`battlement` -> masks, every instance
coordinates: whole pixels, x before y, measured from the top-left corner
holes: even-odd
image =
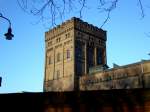
[[[85,25],[86,28],[90,28],[90,30],[94,31],[98,31],[103,32],[104,30],[103,31],[100,27],[99,29],[98,27],[88,23],[89,22],[86,22],[79,18],[73,17],[72,16],[71,20],[82,25]]]
[[[45,35],[50,35],[45,37],[49,37],[45,39],[48,40],[51,38],[51,37],[59,35],[74,28],[80,30],[86,30],[84,31],[89,32],[93,34],[94,36],[94,34],[98,36],[101,35],[101,37],[103,37],[105,41],[106,39],[106,31],[102,30],[102,29],[95,26],[86,22],[85,22],[79,18],[73,17],[71,19],[66,21],[59,25],[58,25],[55,27],[46,32]]]

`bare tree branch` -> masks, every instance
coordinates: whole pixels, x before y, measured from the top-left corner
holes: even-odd
[[[17,0],[17,2],[20,8],[25,12],[29,14],[26,10],[27,8],[27,0],[24,1],[24,0],[19,1],[21,0]],[[21,4],[22,2],[22,6]]]
[[[100,28],[101,28],[107,23],[110,18],[110,11],[108,11],[107,16],[107,17],[103,23],[102,24]]]
[[[140,1],[142,0],[138,0],[139,4],[140,4],[141,14],[142,18],[146,17],[145,16],[145,15],[142,2]]]
[[[148,37],[150,37],[150,32],[144,34]]]
[[[87,4],[88,0],[17,0],[17,2],[21,9],[25,12],[38,16],[40,16],[40,18],[43,22],[45,16],[49,18],[50,21],[51,19],[52,26],[56,25],[56,19],[59,19],[63,21],[63,17],[69,13],[74,11],[79,9],[79,16],[81,19],[83,15],[83,11],[85,7],[86,9],[86,2]],[[113,10],[116,9],[118,1],[121,1],[119,0],[97,0],[98,3],[96,7],[98,6],[98,10],[102,11],[107,14],[105,19],[101,26],[101,28],[108,22],[111,16],[110,15]],[[141,12],[142,19],[143,17],[144,19],[145,15],[143,4],[143,1],[141,0],[136,0],[138,1]],[[48,12],[49,14],[49,15],[47,14]],[[77,9],[76,8],[77,5]]]
[[[101,5],[99,9],[101,9],[103,11],[107,12],[107,16],[103,23],[102,22],[101,28],[107,23],[110,18],[110,14],[112,11],[113,10],[116,8],[118,1],[119,0],[110,1],[109,3],[111,4],[107,7],[104,6],[109,2],[107,2],[104,0],[100,0],[100,5]]]
[[[101,6],[102,6],[106,4],[105,0],[99,0]]]
[[[35,15],[39,15],[38,14],[42,15],[43,13],[43,12],[49,4],[53,5],[53,0],[49,0],[41,7],[43,8],[37,9],[36,8],[33,10],[31,10],[31,13]]]
[[[68,0],[69,7],[68,5],[69,9],[69,11],[72,11],[73,7],[73,5],[72,7],[73,3],[72,0]]]
[[[81,1],[81,5],[82,5],[79,12],[80,14],[80,18],[82,18],[82,12],[85,6],[85,4],[86,0],[79,0]]]

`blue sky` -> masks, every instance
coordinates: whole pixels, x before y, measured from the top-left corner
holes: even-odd
[[[12,24],[13,34],[15,35],[12,41],[8,41],[4,38],[3,34],[7,32],[8,25],[7,21],[0,18],[0,76],[3,78],[2,83],[2,87],[0,87],[0,93],[17,92],[25,91],[32,92],[42,91],[43,86],[44,72],[44,57],[45,49],[44,36],[44,32],[48,30],[43,24],[44,23],[34,24],[39,18],[25,13],[21,10],[17,4],[16,0],[0,0],[0,12],[5,16],[11,20]],[[142,19],[140,13],[139,5],[136,0],[120,0],[116,9],[112,11],[110,20],[105,25],[102,29],[107,30],[107,61],[109,66],[112,67],[112,63],[115,63],[119,65],[124,65],[140,61],[142,59],[150,59],[149,52],[150,54],[150,47],[148,43],[150,43],[150,37],[145,36],[150,32],[150,25],[149,21],[150,17],[149,10],[150,12],[150,1],[144,1],[145,13],[146,16]],[[97,9],[95,0],[91,2],[89,1],[87,5],[89,5],[88,10],[83,10],[83,20],[87,22],[96,26],[100,26],[106,17],[106,13],[100,13]],[[64,17],[64,20],[70,19],[73,16],[79,16],[78,10],[73,12],[69,14]],[[51,23],[47,23],[46,26],[50,26]]]

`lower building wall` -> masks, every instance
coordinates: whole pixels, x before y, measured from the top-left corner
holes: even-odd
[[[103,90],[120,89],[127,89],[144,88],[150,88],[150,61],[145,61],[140,63],[128,65],[116,68],[114,68],[99,72],[89,75],[87,75],[80,77],[79,86],[80,84],[80,90],[84,91],[89,90]]]
[[[0,112],[9,112],[7,111],[15,112],[150,112],[150,89],[132,89],[128,90],[120,90],[90,91],[84,91],[64,92],[54,92],[34,93],[24,93],[4,94],[0,94]]]
[[[74,95],[74,93],[69,97],[73,99],[70,99],[71,102],[67,102],[65,103],[60,101],[60,100],[55,104],[49,103],[46,108],[45,106],[44,112],[150,112],[150,90],[148,89],[137,89],[135,90],[117,90],[99,91],[95,91],[77,92]],[[64,99],[64,97],[62,94],[63,98],[61,99]],[[68,95],[67,95],[68,97],[70,96]],[[65,98],[66,100],[66,97]]]
[[[132,106],[125,104],[120,106],[119,104],[117,107],[117,104],[114,108],[114,106],[106,106],[100,107],[102,106],[96,107],[93,106],[93,107],[89,105],[86,105],[80,104],[78,110],[77,109],[77,108],[69,106],[68,104],[68,106],[64,105],[62,107],[56,106],[50,106],[45,109],[44,112],[150,112],[150,104],[148,105],[144,105],[140,106],[142,105],[137,106],[137,105]]]

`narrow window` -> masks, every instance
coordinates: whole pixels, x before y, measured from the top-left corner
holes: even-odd
[[[102,60],[103,62],[103,52],[101,48],[97,48],[97,64],[99,65],[103,63]]]
[[[67,59],[71,58],[70,57],[70,50],[67,50]]]
[[[50,55],[49,60],[49,64],[52,64],[52,57]]]
[[[57,56],[57,62],[61,61],[60,60],[60,53],[58,53]]]
[[[67,34],[65,34],[65,38],[67,39]]]
[[[70,37],[70,33],[65,34],[65,37],[66,39]]]
[[[56,75],[57,75],[57,79],[60,78],[60,70],[57,70]]]

